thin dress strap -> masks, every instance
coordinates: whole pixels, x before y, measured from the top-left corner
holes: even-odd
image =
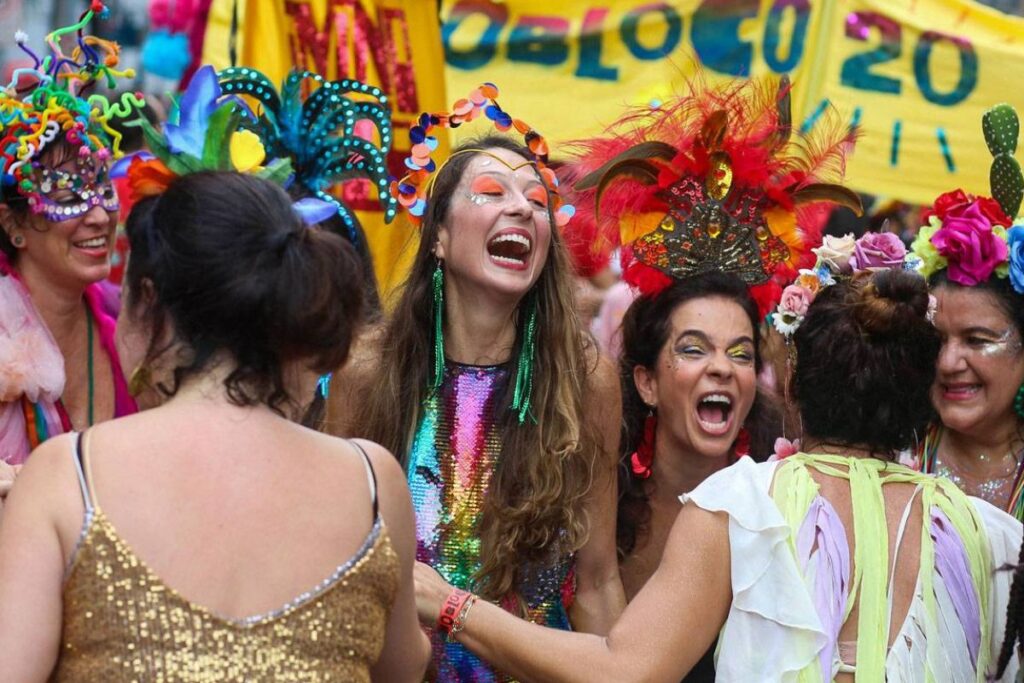
[[[356,448],[361,455],[363,459],[367,474],[367,480],[371,496],[373,516],[376,521],[378,514],[377,483],[375,473],[368,455],[362,447],[356,441],[348,440],[351,445]]]
[[[94,510],[93,499],[88,481],[86,475],[86,471],[83,459],[83,442],[84,432],[80,432],[75,435],[72,447],[72,454],[81,490],[86,516],[89,517]]]

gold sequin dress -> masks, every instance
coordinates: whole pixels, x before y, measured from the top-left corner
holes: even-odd
[[[91,488],[87,458],[84,468],[76,450],[75,456],[86,509],[82,538],[69,567],[63,594],[63,627],[59,660],[51,681],[198,683],[219,681],[274,682],[370,681],[369,670],[381,652],[388,615],[398,587],[399,565],[374,499],[375,522],[359,551],[319,585],[276,611],[239,620],[225,618],[187,600],[161,581],[135,554],[104,515]],[[373,486],[372,471],[367,460],[368,474]]]

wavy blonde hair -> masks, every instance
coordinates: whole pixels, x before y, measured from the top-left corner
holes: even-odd
[[[510,407],[514,382],[509,382],[497,404],[502,450],[486,496],[479,524],[481,564],[475,578],[475,590],[489,600],[513,597],[523,606],[516,589],[524,563],[549,561],[553,547],[562,553],[574,552],[585,544],[590,529],[583,502],[592,485],[599,446],[597,434],[584,417],[584,392],[599,360],[596,347],[582,330],[574,308],[570,263],[558,232],[553,229],[550,249],[537,283],[522,301],[535,297],[537,315],[532,411],[537,420],[519,423]],[[456,154],[439,170],[422,224],[420,246],[396,308],[382,334],[381,357],[375,380],[362,405],[356,409],[353,422],[360,435],[387,446],[407,467],[411,443],[427,397],[433,346],[433,328],[431,279],[436,263],[433,251],[440,225],[448,218],[451,197],[474,153]],[[489,136],[460,145],[455,152],[473,149],[503,148],[530,159],[527,151],[504,136]],[[516,358],[524,341],[523,302],[516,314],[516,336],[511,358]]]

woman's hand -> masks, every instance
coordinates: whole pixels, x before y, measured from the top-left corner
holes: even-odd
[[[436,626],[442,605],[453,587],[444,580],[437,571],[428,565],[417,561],[414,568],[414,575],[417,609],[420,621],[423,625],[432,629]]]

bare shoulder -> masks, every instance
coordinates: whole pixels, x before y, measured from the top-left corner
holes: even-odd
[[[365,439],[355,439],[351,441],[361,447],[366,454],[369,460],[379,484],[391,487],[397,486],[404,487],[406,479],[403,471],[396,457],[388,450],[379,444]]]
[[[327,401],[325,431],[336,436],[344,436],[349,434],[354,415],[353,397],[356,397],[371,389],[381,363],[380,351],[385,332],[384,324],[377,324],[364,328],[353,342],[348,358],[344,364],[334,372]]]
[[[16,479],[17,484],[14,490],[25,496],[30,495],[37,500],[52,499],[63,488],[54,484],[64,481],[70,482],[77,481],[73,460],[74,444],[77,434],[62,434],[44,442],[33,451]]]

